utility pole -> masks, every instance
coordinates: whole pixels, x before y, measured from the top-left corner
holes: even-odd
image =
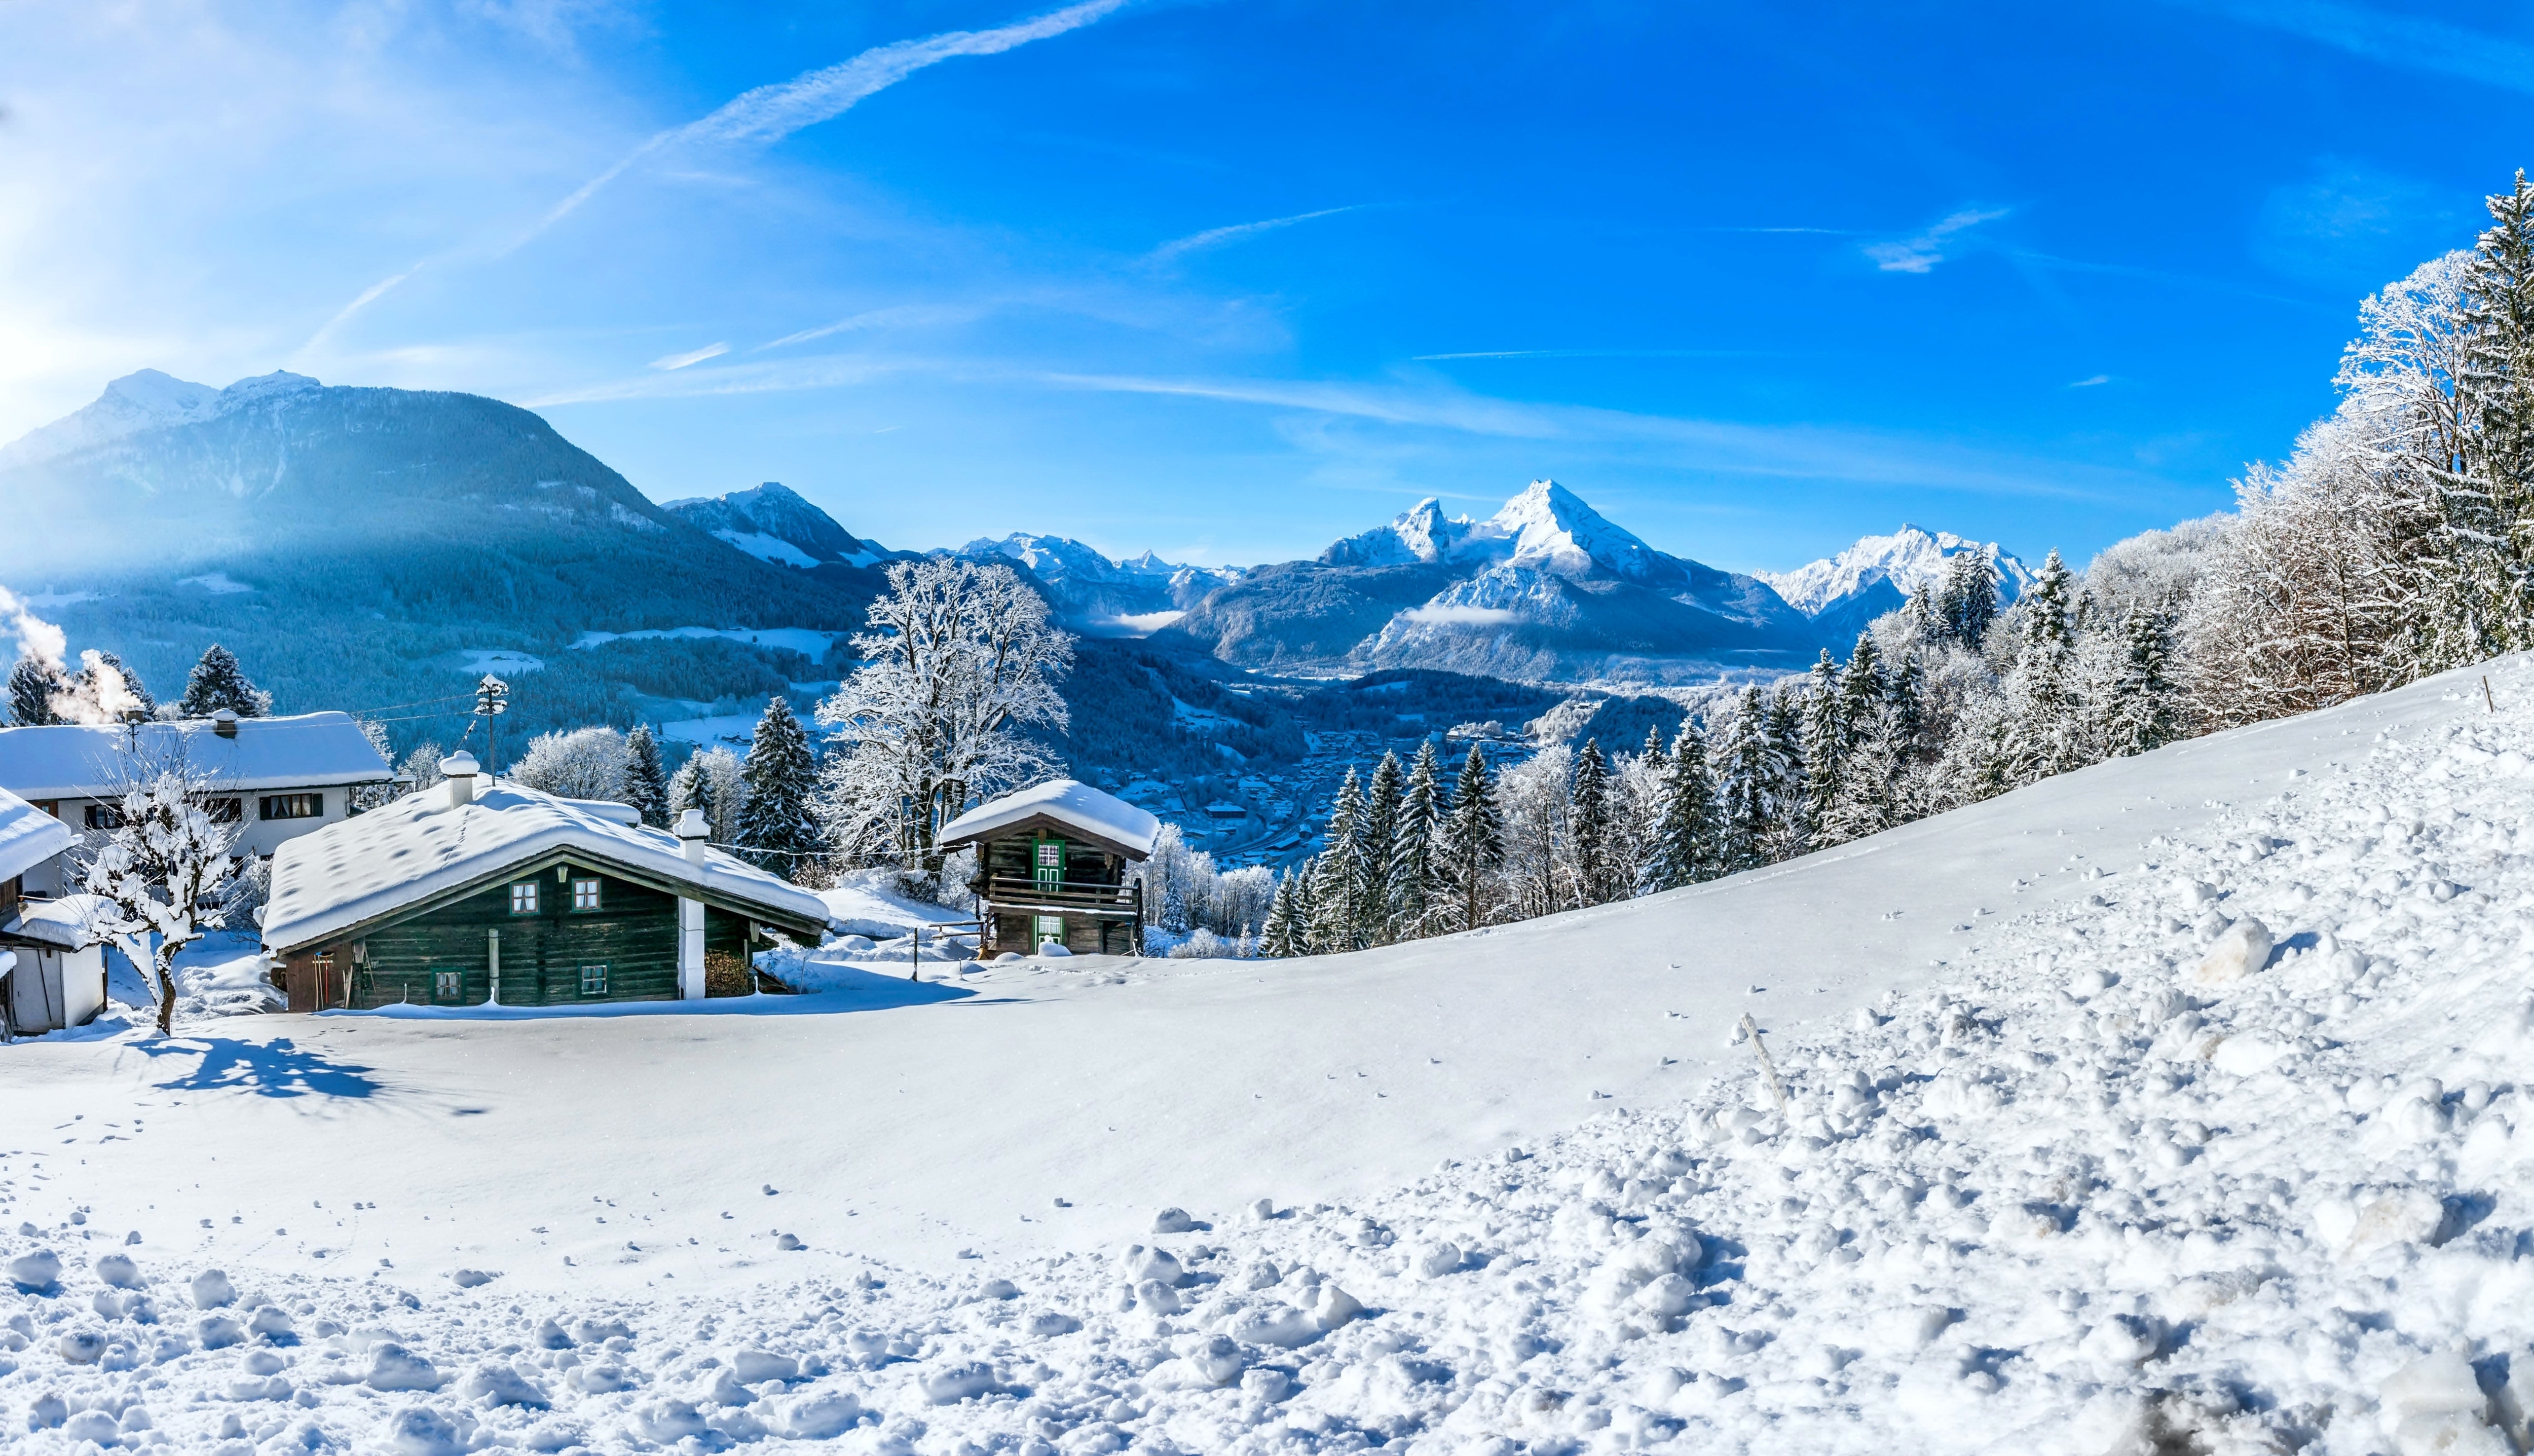
[[[498,764],[498,716],[507,711],[508,684],[488,673],[477,685],[474,715],[486,719],[488,731],[488,778],[496,775]]]

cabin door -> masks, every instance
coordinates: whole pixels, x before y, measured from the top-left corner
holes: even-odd
[[[1054,892],[1059,888],[1066,878],[1067,843],[1063,840],[1039,837],[1033,841],[1032,854],[1033,879],[1036,888],[1044,892]]]

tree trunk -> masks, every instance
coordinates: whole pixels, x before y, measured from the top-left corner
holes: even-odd
[[[172,1019],[176,991],[172,976],[173,948],[162,946],[152,957],[152,966],[158,989],[157,1029],[162,1037],[172,1035]]]

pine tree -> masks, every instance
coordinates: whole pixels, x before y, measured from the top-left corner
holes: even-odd
[[[1891,709],[1878,703],[1858,726],[1840,789],[1821,822],[1820,843],[1832,846],[1876,833],[1901,820],[1897,792],[1902,777],[1900,757],[1896,751]]]
[[[704,765],[702,753],[690,756],[669,782],[669,808],[673,824],[689,808],[700,811],[708,826],[716,819],[713,780]]]
[[[2070,574],[2057,551],[2053,548],[2034,577],[2031,585],[2022,598],[2021,640],[2026,649],[2039,648],[2062,653],[2073,645],[2075,631],[2072,614]]]
[[[1334,799],[1314,878],[1311,934],[1315,951],[1330,953],[1359,948],[1364,941],[1358,912],[1362,902],[1365,851],[1362,840],[1364,812],[1360,783],[1356,769],[1351,765]]]
[[[1661,810],[1641,889],[1648,893],[1679,887],[1711,878],[1720,873],[1722,856],[1714,783],[1708,767],[1704,739],[1694,721],[1685,719],[1663,768]]]
[[[2514,564],[2534,558],[2534,187],[2520,169],[2511,192],[2487,199],[2494,225],[2480,236],[2470,268],[2465,319],[2470,341],[2461,386],[2479,407],[2478,460],[2468,464],[2509,530]]]
[[[270,710],[272,696],[259,690],[247,679],[237,658],[221,644],[212,643],[189,672],[187,687],[175,709],[178,718],[205,719],[224,708],[243,718],[262,716]]]
[[[747,793],[737,820],[743,856],[760,868],[789,879],[812,858],[820,842],[812,819],[811,804],[817,785],[818,768],[806,732],[785,698],[772,697],[755,729],[743,770]]]
[[[44,726],[61,722],[51,703],[53,696],[67,687],[56,670],[31,656],[20,656],[9,674],[7,688],[11,723],[16,726]]]
[[[2133,613],[2123,630],[2124,647],[2120,672],[2114,683],[2103,732],[2106,747],[2113,756],[2126,757],[2152,751],[2179,737],[2179,697],[2170,676],[2171,631],[2160,614],[2141,608]]]
[[[1443,824],[1437,856],[1460,930],[1475,929],[1484,921],[1484,885],[1489,875],[1502,861],[1504,828],[1489,770],[1481,748],[1474,742],[1455,783],[1450,811]]]
[[[637,811],[644,825],[664,828],[670,825],[668,790],[657,742],[648,724],[637,724],[628,736],[624,786],[625,802]]]
[[[1396,896],[1392,877],[1402,825],[1402,795],[1405,770],[1395,753],[1386,752],[1367,784],[1362,812],[1360,890],[1357,916],[1365,944],[1386,944],[1399,938],[1392,909]]]
[[[1946,579],[1935,601],[1943,636],[1976,649],[1982,644],[1999,609],[1991,562],[1984,551],[1962,551],[1950,559]]]
[[[1859,634],[1849,658],[1840,671],[1838,686],[1842,723],[1852,743],[1886,698],[1889,690],[1878,644],[1870,632]]]
[[[1807,789],[1804,817],[1816,824],[1826,816],[1839,791],[1842,766],[1849,746],[1845,703],[1837,669],[1826,647],[1811,670],[1802,698],[1799,752]]]
[[[1439,778],[1439,758],[1431,737],[1421,742],[1411,766],[1401,798],[1388,875],[1391,891],[1390,920],[1399,939],[1425,935],[1431,916],[1437,911],[1436,842],[1446,806]]]
[[[1260,935],[1260,953],[1273,957],[1289,957],[1303,953],[1298,941],[1296,909],[1296,872],[1289,867],[1280,879]]]
[[[1782,681],[1771,699],[1766,724],[1770,799],[1773,804],[1769,854],[1772,861],[1780,861],[1801,855],[1810,847],[1814,819],[1808,809],[1810,799],[1803,758],[1798,689]]]
[[[1617,828],[1606,761],[1595,738],[1589,738],[1579,754],[1571,789],[1569,819],[1581,902],[1587,906],[1606,903],[1619,897],[1626,890],[1617,860]]]
[[[1317,916],[1314,889],[1318,875],[1318,860],[1312,856],[1291,871],[1294,888],[1292,940],[1294,947],[1293,954],[1305,955],[1319,953],[1322,947],[1316,943],[1312,932]]]
[[[1667,763],[1667,759],[1659,728],[1650,725],[1646,739],[1640,750],[1639,757],[1648,768],[1659,774]]]
[[[1892,716],[1892,744],[1903,762],[1913,764],[1924,760],[1929,752],[1924,671],[1916,654],[1912,653],[1905,657],[1898,670],[1888,675],[1884,704]]]
[[[1758,688],[1751,685],[1740,696],[1720,753],[1723,786],[1721,794],[1722,820],[1718,871],[1728,874],[1768,864],[1773,813],[1772,787],[1776,776],[1771,766],[1766,704]]]
[[[2008,676],[2007,695],[2011,710],[2009,776],[2015,785],[2028,784],[2081,765],[2083,760],[2069,679],[2076,638],[2070,611],[2070,574],[2055,549],[2051,551],[2021,602],[2022,617],[2016,663]]]

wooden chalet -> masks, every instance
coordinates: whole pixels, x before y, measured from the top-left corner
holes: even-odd
[[[705,998],[708,962],[724,955],[737,970],[776,933],[814,945],[826,929],[827,909],[817,897],[706,845],[703,817],[691,811],[673,832],[644,826],[626,806],[566,799],[503,782],[481,788],[472,757],[460,753],[444,761],[449,782],[286,843],[275,854],[263,939],[292,1011],[396,1004],[543,1006]]]
[[[970,887],[978,897],[986,955],[1009,951],[1027,954],[1052,941],[1074,953],[1141,953],[1142,886],[1126,882],[1127,867],[1150,857],[1161,825],[1151,814],[1078,781],[1064,779],[1043,784],[976,806],[944,826],[938,840],[945,850],[976,848],[979,868]]]

